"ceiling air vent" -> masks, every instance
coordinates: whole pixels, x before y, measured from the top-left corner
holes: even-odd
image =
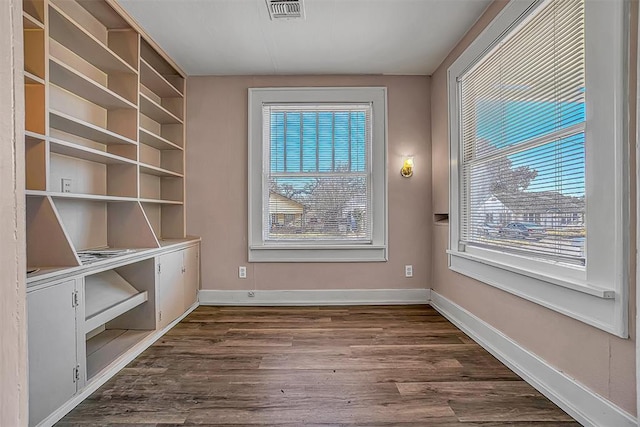
[[[271,20],[282,19],[304,19],[304,9],[302,0],[266,0]]]

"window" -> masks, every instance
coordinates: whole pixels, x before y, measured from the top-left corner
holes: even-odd
[[[450,268],[621,336],[627,335],[626,238],[623,231],[628,223],[626,211],[623,121],[626,106],[624,92],[626,27],[623,1],[597,2],[579,0],[511,1],[449,70],[451,186]]]
[[[512,33],[459,78],[461,113],[462,176],[461,185],[461,243],[581,265],[585,263],[584,253],[575,242],[584,241],[586,230],[584,222],[570,226],[560,219],[575,213],[585,215],[584,161],[585,157],[585,103],[584,4],[580,1],[550,1],[532,13],[519,30]],[[500,233],[487,236],[482,231],[482,218],[493,213],[500,215],[504,222]],[[522,229],[516,234],[508,223],[519,223]]]
[[[386,261],[386,90],[382,88],[271,88],[249,90],[249,207],[249,257],[251,261]]]
[[[371,242],[370,193],[371,104],[339,104],[335,105],[289,104],[278,105],[264,104],[262,113],[265,172],[269,191],[265,192],[264,213],[264,240],[272,242],[285,241],[302,241]],[[270,216],[284,214],[285,227],[269,227],[267,223]]]

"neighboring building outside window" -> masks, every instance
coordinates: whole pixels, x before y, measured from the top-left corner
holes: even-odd
[[[449,68],[450,130],[452,159],[451,188],[450,268],[622,336],[627,334],[626,244],[623,229],[627,219],[625,205],[623,114],[625,103],[624,89],[624,1],[601,2],[586,0],[529,0],[511,2],[478,39]]]

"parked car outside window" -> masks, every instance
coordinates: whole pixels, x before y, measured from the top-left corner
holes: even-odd
[[[539,224],[530,222],[512,222],[501,228],[499,232],[502,237],[523,238],[527,238],[540,239],[545,236],[545,228]]]
[[[498,237],[500,233],[501,228],[501,224],[497,223],[495,223],[487,222],[482,225],[481,228],[482,235],[486,237]]]

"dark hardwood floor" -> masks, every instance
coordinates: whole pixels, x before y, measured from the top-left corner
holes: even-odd
[[[200,307],[59,422],[59,426],[92,425],[216,425],[362,426],[567,426],[579,424],[503,365],[429,306],[357,306],[353,307],[292,307],[286,308]]]

